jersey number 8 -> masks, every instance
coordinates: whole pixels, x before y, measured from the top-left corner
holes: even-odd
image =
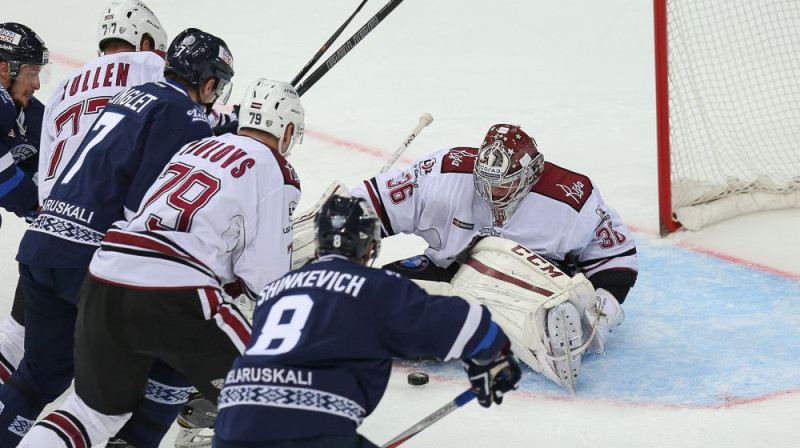
[[[271,308],[258,338],[251,348],[244,352],[248,355],[275,355],[288,352],[294,348],[298,343],[313,306],[313,300],[307,294],[285,296],[278,300]]]

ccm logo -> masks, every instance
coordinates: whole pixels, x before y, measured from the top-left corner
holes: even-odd
[[[511,252],[522,257],[535,266],[541,271],[548,275],[552,278],[556,278],[565,274],[556,269],[553,265],[530,250],[520,245],[518,245],[511,250]]]

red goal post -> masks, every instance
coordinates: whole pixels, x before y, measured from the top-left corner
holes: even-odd
[[[682,227],[694,230],[731,217],[761,210],[800,206],[800,0],[654,0],[659,203],[660,234],[665,235]]]

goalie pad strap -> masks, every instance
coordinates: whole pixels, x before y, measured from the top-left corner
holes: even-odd
[[[513,284],[517,286],[547,297],[551,297],[554,293],[545,289],[536,286],[510,276],[502,272],[487,266],[474,258],[470,258],[464,263],[481,273],[490,277]]]

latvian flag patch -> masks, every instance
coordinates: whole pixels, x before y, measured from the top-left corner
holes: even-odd
[[[262,107],[262,103],[253,102],[252,104],[251,102],[251,108],[256,110],[260,110]]]

